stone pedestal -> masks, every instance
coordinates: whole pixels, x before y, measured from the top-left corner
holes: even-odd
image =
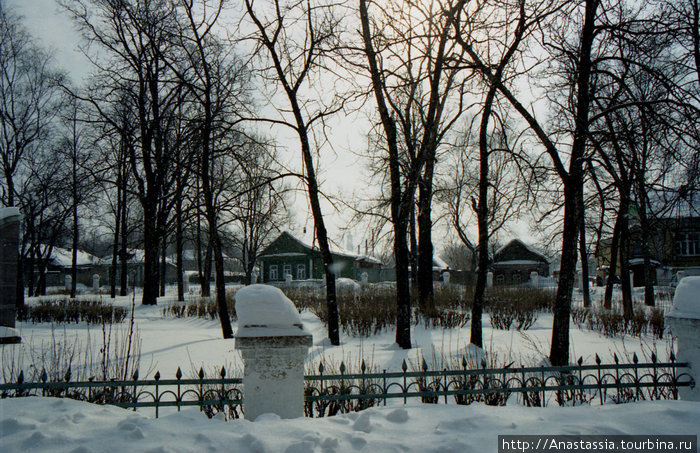
[[[98,274],[94,274],[92,278],[92,287],[94,291],[99,291],[100,287],[100,277]]]
[[[14,207],[0,209],[0,344],[17,343],[21,341],[18,332],[14,329],[15,325],[17,294],[17,272],[18,266],[20,214],[18,209]]]
[[[680,398],[689,401],[700,401],[700,277],[686,277],[680,281],[674,296],[673,307],[666,317],[666,321],[672,335],[677,338],[678,351],[677,358],[679,362],[685,362],[689,364],[689,373],[695,381],[695,388],[683,387],[679,389]]]
[[[65,290],[69,291],[70,290],[71,290],[72,283],[72,279],[71,275],[65,275]]]
[[[363,272],[361,275],[361,285],[364,286],[368,286],[369,282],[369,277],[367,272]]]
[[[488,273],[487,271],[486,285],[488,288],[493,287],[493,272],[489,271]]]
[[[448,284],[450,283],[450,273],[446,271],[445,273],[444,271],[442,275],[443,283]]]
[[[244,391],[244,412],[245,418],[252,421],[263,413],[273,413],[282,418],[296,418],[304,416],[304,362],[309,348],[312,344],[312,337],[308,334],[297,336],[261,336],[247,337],[240,330],[236,336],[236,349],[241,352],[245,368],[243,381]]]
[[[264,413],[273,413],[282,418],[295,418],[304,416],[304,362],[309,348],[312,344],[312,336],[304,329],[300,316],[293,303],[277,288],[267,285],[255,284],[240,289],[236,294],[236,309],[238,317],[239,328],[235,336],[236,342],[235,348],[241,352],[244,364],[243,393],[245,418],[252,421]]]

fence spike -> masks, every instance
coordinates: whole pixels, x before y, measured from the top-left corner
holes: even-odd
[[[653,351],[651,354],[651,359],[652,363],[656,364],[655,363],[657,362],[657,358],[655,353]]]
[[[200,371],[199,369],[198,375],[200,379],[204,379],[205,375],[203,369],[203,367],[200,367]]]
[[[615,352],[613,357],[614,359],[614,361],[616,365],[619,364],[619,358]]]
[[[139,370],[137,369],[136,368],[135,372],[134,372],[132,377],[134,381],[137,381],[139,376]]]
[[[360,368],[362,373],[364,374],[366,371],[366,366],[364,358],[361,363],[361,367]]]
[[[182,374],[183,375],[181,370],[179,366],[178,368],[175,375],[176,379],[179,380],[182,378]]]
[[[226,371],[224,366],[223,365],[220,372],[220,376],[223,380],[224,379],[226,375]]]
[[[669,358],[671,363],[674,363],[676,359],[676,357],[673,351],[671,351],[670,354]]]
[[[23,370],[21,370],[18,376],[17,381],[18,384],[22,384],[24,381],[24,375]]]
[[[467,362],[465,357],[463,354],[462,361],[462,365],[463,369],[465,369],[466,371],[467,366]]]
[[[601,365],[602,362],[598,354],[596,352],[595,361],[597,365]]]
[[[638,364],[638,360],[639,361],[636,353],[637,352],[633,353],[633,362],[634,364]]]
[[[43,383],[46,383],[48,379],[48,376],[46,372],[45,368],[43,368],[41,373],[40,378]]]
[[[487,363],[485,359],[486,358],[482,358],[481,363],[482,368],[484,369],[487,367]]]
[[[325,368],[323,362],[320,362],[319,365],[318,369],[320,374],[322,374]]]
[[[341,374],[344,374],[346,369],[346,367],[343,361],[342,360],[339,369]]]
[[[577,362],[579,366],[582,366],[583,361],[582,356],[580,356]]]
[[[402,362],[402,363],[401,367],[404,373],[406,372],[408,368],[406,363],[405,358]]]
[[[65,382],[69,382],[71,378],[72,374],[71,369],[70,365],[65,375]]]
[[[423,372],[428,371],[428,366],[424,358],[422,360],[422,370],[425,371]]]
[[[154,376],[154,378],[157,382],[159,380],[161,376],[159,371],[157,371]]]

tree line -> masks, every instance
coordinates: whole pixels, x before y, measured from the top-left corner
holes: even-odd
[[[128,237],[136,231],[145,253],[144,304],[154,304],[164,282],[162,271],[168,241],[174,237],[180,260],[186,232],[191,232],[204,268],[212,265],[224,337],[232,335],[224,303],[223,244],[231,236],[250,275],[265,234],[279,225],[285,182],[295,177],[305,189],[325,270],[330,342],[339,343],[333,259],[322,207],[323,193],[317,170],[333,147],[330,128],[338,118],[363,117],[366,160],[376,192],[369,191],[351,206],[366,225],[372,243],[385,236],[389,240],[396,270],[397,344],[410,349],[411,280],[417,288],[419,311],[433,311],[433,233],[437,222],[444,219],[469,252],[477,272],[470,342],[482,347],[481,323],[489,255],[496,233],[511,219],[527,213],[562,254],[554,313],[550,361],[556,365],[568,363],[570,315],[577,259],[586,264],[590,249],[612,235],[612,256],[605,302],[608,307],[619,256],[625,316],[632,316],[628,266],[631,220],[640,223],[646,277],[650,277],[654,221],[667,207],[697,191],[700,93],[699,0],[634,2],[622,0],[539,1],[524,0],[245,0],[237,7],[213,0],[59,0],[80,31],[93,70],[84,87],[73,87],[22,29],[13,13],[2,10],[2,204],[20,206],[25,216],[21,259],[39,263],[47,256],[40,244],[53,244],[61,237],[71,237],[76,251],[81,205],[100,204],[113,234],[112,282],[117,282],[118,264],[126,261]],[[275,144],[260,131],[269,128],[293,135],[300,168],[288,170],[278,163]],[[211,269],[200,269],[202,292],[207,296]],[[646,278],[645,302],[654,305],[651,278]],[[24,276],[31,289],[34,276]],[[591,304],[584,287],[584,304]]]

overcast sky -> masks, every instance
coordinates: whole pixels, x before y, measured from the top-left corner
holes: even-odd
[[[364,164],[357,154],[363,154],[367,144],[367,123],[362,114],[346,117],[341,115],[333,121],[331,129],[333,146],[333,150],[327,149],[322,156],[320,177],[323,190],[331,196],[346,202],[368,190],[367,171]],[[24,18],[24,25],[41,46],[51,50],[58,66],[68,72],[74,83],[78,85],[87,77],[92,69],[90,63],[79,50],[80,38],[67,14],[59,8],[54,0],[0,0],[4,7],[10,7]],[[341,203],[336,204],[341,213],[335,212],[328,202],[324,207],[331,238],[343,246],[348,246],[344,231],[352,214],[349,208],[343,207]],[[299,166],[299,147],[295,136],[286,131],[270,129],[268,133],[273,135],[284,148],[282,152],[284,159],[291,166]],[[302,194],[297,196],[294,204],[295,224],[288,226],[292,233],[300,233],[304,225],[311,231],[314,223],[307,207],[306,197]],[[441,226],[434,230],[434,243],[437,253],[441,252],[445,238],[445,228]],[[527,241],[527,224],[514,224],[511,228],[516,235]],[[365,241],[360,228],[352,233],[355,247]],[[512,237],[513,233],[503,234],[502,240]]]

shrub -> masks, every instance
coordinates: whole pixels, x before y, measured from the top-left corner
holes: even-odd
[[[28,305],[17,311],[17,321],[40,323],[44,322],[63,323],[74,323],[85,322],[89,324],[101,324],[122,323],[129,311],[123,307],[116,307],[99,299],[77,299],[55,298],[57,299],[43,300],[35,305]]]
[[[214,320],[218,319],[218,308],[215,300],[207,297],[198,297],[189,301],[176,303],[163,307],[162,312],[163,316],[177,318],[192,317],[209,319]],[[235,298],[233,294],[227,293],[226,301],[229,314],[232,321],[237,319],[235,308]]]
[[[658,308],[652,308],[649,314],[649,326],[651,330],[652,335],[658,339],[662,339],[664,331],[665,323],[664,325],[665,319],[663,311]]]

